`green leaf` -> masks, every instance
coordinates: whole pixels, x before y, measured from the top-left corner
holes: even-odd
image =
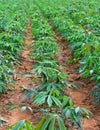
[[[30,123],[30,122],[26,120],[26,130],[35,130],[34,125],[33,127],[32,123]]]
[[[54,130],[55,118],[56,117],[53,117],[50,123],[48,130]]]
[[[24,126],[25,120],[22,120],[16,124],[12,129],[13,130],[18,130],[22,127]]]
[[[66,128],[62,119],[58,116],[57,117],[57,118],[60,130],[66,130]]]
[[[56,105],[60,107],[62,106],[61,102],[55,97],[53,95],[52,98]]]
[[[41,128],[41,130],[45,130],[48,126],[48,125],[50,122],[52,118],[51,116],[47,116],[47,117],[44,123]]]
[[[17,105],[11,105],[13,106],[9,106],[8,109],[11,110],[12,110],[18,107]]]
[[[50,108],[52,106],[52,102],[51,95],[49,95],[47,99],[47,102]]]
[[[39,92],[34,98],[34,99],[33,103],[41,105],[40,104],[46,103],[45,102],[45,100],[47,96],[47,92]]]
[[[45,103],[45,100],[47,96],[42,96],[44,97],[36,98],[35,98],[33,103],[36,104],[40,104],[38,105]]]
[[[46,120],[48,116],[47,114],[43,119],[42,118],[38,124],[37,123],[36,130],[41,130],[42,125],[43,125]]]

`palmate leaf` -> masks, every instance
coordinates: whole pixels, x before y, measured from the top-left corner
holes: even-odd
[[[45,103],[46,96],[47,98],[46,92],[41,92],[37,94],[33,99],[33,104],[36,104],[40,105],[44,103]]]
[[[59,128],[59,130],[67,130],[67,128],[66,128],[62,119],[59,115],[53,114],[49,113],[51,114],[44,115],[46,116],[42,119],[41,120],[36,127],[36,130],[55,130]]]
[[[53,90],[55,89],[51,90],[44,92],[46,91],[40,92],[35,96],[34,95],[33,102],[35,104],[39,104],[37,105],[45,104],[49,106],[50,107],[54,106],[55,107],[60,107],[61,109],[62,105],[62,104],[59,98],[59,91],[57,90]]]
[[[61,96],[60,99],[62,103],[62,108],[68,107],[69,106],[73,106],[73,104],[72,99],[68,96]]]
[[[59,115],[53,114],[50,113],[50,114],[45,115],[45,117],[43,117],[37,125],[36,128],[32,125],[32,123],[26,120],[22,120],[18,122],[12,126],[11,125],[8,129],[7,127],[7,130],[55,130],[59,128],[59,130],[67,130],[67,126],[66,128],[62,119]]]
[[[57,82],[55,81],[56,79],[57,81],[58,73],[60,73],[58,69],[50,67],[44,67],[39,65],[37,68],[31,70],[32,73],[37,72],[39,76],[40,75],[42,78],[43,83],[44,82],[48,82],[46,81],[51,82],[49,81],[53,81]]]
[[[34,96],[33,100],[33,104],[37,104],[40,105],[46,103],[47,95],[48,97],[48,92],[43,91],[45,92],[40,92],[36,95]]]
[[[59,126],[59,129],[62,130],[66,130],[65,126],[62,119],[58,116],[57,118]]]
[[[7,130],[35,130],[34,125],[33,127],[32,123],[27,120],[22,120],[18,122],[12,126],[11,125],[8,129],[7,127]]]
[[[45,130],[48,126],[50,122],[52,119],[51,115],[50,117],[49,115],[48,117],[45,121],[41,128],[41,130]]]
[[[60,101],[57,97],[52,96],[52,98],[54,102],[57,106],[61,108],[62,105]]]
[[[77,86],[72,84],[71,83],[67,81],[67,75],[61,72],[60,71],[59,69],[52,66],[50,67],[44,66],[46,65],[42,66],[40,65],[36,67],[36,68],[31,70],[32,74],[33,73],[37,72],[39,76],[40,75],[42,78],[42,82],[45,83],[47,82],[48,84],[48,82],[51,83],[51,86],[54,87],[58,86],[60,88],[61,86],[61,88],[66,86],[67,84],[67,86],[77,88]],[[54,86],[53,84],[54,82]],[[44,84],[43,86],[45,86]]]
[[[48,130],[54,130],[55,120],[56,120],[55,117],[53,117],[50,123]]]
[[[46,120],[46,119],[48,116],[49,115],[46,116],[40,121],[36,127],[36,130],[40,130],[43,124]]]

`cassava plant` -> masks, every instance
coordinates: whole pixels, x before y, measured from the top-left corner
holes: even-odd
[[[33,52],[31,57],[37,60],[38,61],[42,61],[47,59],[50,60],[48,59],[52,59],[56,56],[53,56],[58,53],[58,45],[56,43],[52,43],[54,42],[47,40],[49,41],[44,40],[40,40],[38,41],[34,44],[32,48],[33,48]]]

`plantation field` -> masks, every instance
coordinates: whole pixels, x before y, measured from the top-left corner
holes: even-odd
[[[7,0],[0,0],[0,99],[0,130],[69,130],[100,130],[100,0],[96,1],[92,0],[83,1],[79,0],[38,0],[25,0],[21,1],[13,0],[5,1]]]

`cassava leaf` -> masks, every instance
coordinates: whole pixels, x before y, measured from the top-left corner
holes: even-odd
[[[52,101],[51,95],[49,95],[47,99],[47,104],[48,102],[49,107],[51,107],[53,102]]]
[[[59,125],[59,129],[62,130],[66,130],[66,128],[62,119],[58,116],[57,115],[57,120]]]
[[[53,96],[52,97],[52,98],[55,103],[58,107],[61,107],[62,105],[60,101],[60,100]]]

